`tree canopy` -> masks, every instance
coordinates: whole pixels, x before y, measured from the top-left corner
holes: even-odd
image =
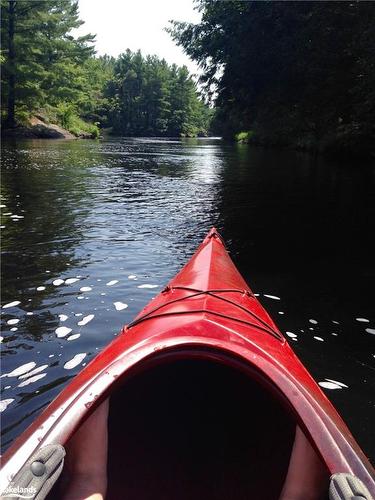
[[[371,2],[315,2],[249,1],[229,0],[224,2],[209,0],[198,0],[197,4],[203,18],[198,25],[173,21],[169,31],[173,38],[203,69],[202,82],[210,93],[216,91],[216,124],[224,135],[231,136],[241,130],[253,130],[256,141],[268,143],[305,145],[323,148],[334,144],[343,146],[356,142],[368,147],[374,141],[375,83],[375,4]]]
[[[140,51],[134,53],[129,50],[119,56],[115,63],[113,78],[109,81],[105,92],[111,103],[110,120],[116,132],[129,136],[145,135],[174,136],[182,135],[189,136],[207,132],[210,112],[198,95],[196,85],[185,66],[168,65],[165,60],[154,56],[143,57]]]
[[[93,44],[94,36],[89,34],[85,36],[76,38],[69,34],[71,30],[81,25],[78,13],[78,2],[69,0],[36,0],[31,2],[23,0],[1,0],[2,22],[2,54],[4,58],[2,77],[2,108],[7,110],[7,121],[10,126],[15,126],[16,112],[27,113],[46,106],[56,106],[64,102],[70,102],[78,105],[84,100],[87,83],[84,77],[83,65],[94,52]]]
[[[95,36],[90,34],[83,36],[73,36],[72,31],[83,23],[79,18],[78,1],[72,0],[1,0],[2,26],[1,30],[2,46],[1,58],[2,68],[2,122],[5,127],[14,127],[34,114],[53,122],[57,122],[74,133],[85,127],[83,120],[95,122],[104,127],[112,127],[114,132],[125,135],[194,135],[207,133],[211,112],[200,97],[196,84],[185,67],[169,66],[166,61],[155,56],[144,56],[139,52],[126,51],[117,58],[106,56],[96,57],[94,45]]]

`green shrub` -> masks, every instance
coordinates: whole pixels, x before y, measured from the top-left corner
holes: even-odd
[[[71,104],[69,104],[64,102],[58,104],[56,110],[56,114],[61,126],[67,129],[71,126],[73,120],[76,115],[76,111],[75,107]]]
[[[251,142],[250,141],[250,139],[254,136],[254,132],[252,131],[242,131],[236,134],[235,133],[235,138],[236,142],[245,143]]]
[[[30,113],[26,110],[22,109],[18,109],[16,113],[16,123],[22,126],[28,126],[29,124]]]
[[[90,134],[93,138],[97,138],[99,135],[99,129],[97,124],[90,123],[86,122],[76,115],[71,117],[71,119],[66,129],[74,135],[79,136],[85,134]]]
[[[99,129],[97,124],[90,123],[85,121],[78,116],[75,106],[65,103],[60,103],[56,109],[56,116],[58,120],[62,127],[66,129],[74,135],[79,136],[87,134],[91,135],[93,138],[97,138],[99,135]]]

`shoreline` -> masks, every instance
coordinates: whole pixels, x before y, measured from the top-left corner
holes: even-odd
[[[57,125],[53,124],[42,124],[44,125],[21,126],[10,129],[1,129],[1,139],[46,139],[50,140],[54,139],[63,140],[88,139],[94,139],[93,135],[88,133],[83,133],[77,136]]]
[[[256,136],[238,140],[232,138],[224,137],[220,137],[223,143],[243,146],[243,145],[266,149],[277,149],[287,151],[293,151],[308,154],[312,156],[324,156],[339,160],[352,159],[363,160],[370,163],[375,162],[375,151],[367,147],[361,149],[353,147],[341,147],[321,148],[311,144],[279,143],[272,141],[259,140]],[[87,132],[82,132],[78,135],[73,134],[59,125],[54,124],[50,124],[37,120],[39,122],[26,126],[18,126],[14,128],[1,129],[1,139],[33,139],[62,140],[122,138],[134,138],[134,136],[127,136],[110,133],[107,129],[102,129],[99,137],[95,137],[94,135]],[[185,139],[189,137],[176,136],[164,138]],[[210,135],[202,137],[199,136],[190,138],[195,139],[203,138],[210,139]],[[147,136],[147,138],[163,138],[158,136]],[[217,139],[217,134],[211,137]]]
[[[1,128],[1,137],[4,138],[27,139],[59,139],[70,140],[80,138],[88,139],[95,138],[95,136],[88,132],[80,131],[79,134],[74,134],[59,125],[51,123],[48,123],[36,116],[30,118],[28,125],[19,125],[13,128]]]
[[[278,142],[277,140],[252,137],[238,140],[234,139],[223,138],[224,142],[242,145],[247,145],[267,149],[275,149],[292,151],[310,154],[314,157],[318,155],[340,160],[360,159],[370,162],[375,162],[375,150],[370,140],[363,141],[362,138],[356,138],[352,137],[345,140],[337,139],[319,143],[310,141],[296,140]]]

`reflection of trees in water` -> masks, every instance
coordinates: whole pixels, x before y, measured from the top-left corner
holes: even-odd
[[[306,242],[301,236],[301,232],[313,213],[304,200],[308,195],[309,178],[313,166],[314,158],[310,156],[287,151],[269,150],[237,144],[227,156],[223,176],[220,208],[225,239],[233,243],[234,252],[244,259],[244,264],[256,272],[261,268],[269,269],[284,259],[289,260],[290,253],[295,251],[297,259],[303,258],[303,248]]]
[[[3,348],[2,346],[1,353],[2,357],[3,357],[7,355],[16,355],[21,349],[26,350],[32,350],[35,346],[28,344],[25,342],[12,343],[12,347],[11,348],[7,348],[8,343],[16,341],[18,337],[18,335],[7,335],[6,339],[7,340],[3,342]]]
[[[48,309],[55,307],[55,304],[42,304],[43,298],[38,291],[38,296],[32,295],[31,300],[20,307],[24,308],[38,310],[38,312],[32,316],[23,315],[20,321],[17,325],[19,331],[7,333],[2,345],[2,356],[9,354],[15,354],[22,350],[30,350],[34,348],[33,342],[42,340],[49,331],[51,339],[56,339],[54,332],[59,323],[55,314]],[[56,293],[54,290],[46,291],[46,296]],[[10,342],[12,342],[11,348],[7,348]],[[28,344],[29,339],[32,343]],[[4,318],[6,314],[4,310]]]
[[[86,265],[83,258],[77,254],[85,233],[87,219],[93,204],[91,197],[90,186],[92,182],[89,166],[97,161],[87,144],[82,145],[77,141],[52,142],[44,141],[28,141],[24,143],[3,143],[2,203],[6,205],[4,212],[24,216],[14,223],[9,216],[4,216],[2,222],[5,226],[2,237],[2,303],[20,300],[22,310],[35,312],[32,316],[16,313],[20,320],[17,325],[17,332],[9,331],[8,324],[4,336],[2,353],[4,362],[3,367],[4,371],[11,371],[20,361],[16,355],[34,349],[37,342],[44,341],[56,342],[55,330],[60,323],[56,312],[61,305],[67,301],[66,292],[62,298],[60,287],[51,286],[52,281],[79,266],[80,270]],[[14,317],[14,310],[6,309],[2,311],[4,321]],[[45,290],[35,290],[40,286],[44,286]]]
[[[43,147],[27,149],[31,145],[6,144],[3,151],[4,165],[2,180],[2,189],[7,211],[25,217],[16,222],[12,221],[9,216],[3,219],[5,226],[2,240],[3,262],[2,268],[3,290],[3,300],[12,300],[16,297],[24,303],[28,298],[33,298],[30,306],[34,308],[54,292],[53,288],[34,295],[35,287],[43,285],[48,281],[80,263],[81,259],[75,256],[75,250],[82,239],[85,227],[85,220],[91,209],[90,194],[87,186],[90,173],[82,164],[82,155],[88,148],[76,147],[74,142],[69,142],[69,150],[60,145],[53,147],[50,156]]]
[[[371,240],[372,236],[371,223],[374,204],[372,203],[374,180],[367,169],[362,169],[355,165],[345,167],[325,158],[290,151],[268,150],[239,144],[226,158],[220,200],[220,209],[225,238],[233,242],[233,249],[243,260],[242,264],[255,272],[261,268],[266,272],[285,270],[299,267],[302,274],[310,273],[313,280],[316,270],[319,274],[324,267],[330,275],[335,267],[339,278],[346,260],[353,257],[353,252],[358,254],[359,262],[365,257],[369,263],[373,261]]]

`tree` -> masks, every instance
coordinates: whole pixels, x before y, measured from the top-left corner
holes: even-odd
[[[4,60],[2,77],[3,97],[3,109],[6,109],[6,125],[12,127],[16,125],[16,112],[31,112],[45,105],[55,106],[62,102],[79,102],[84,86],[82,65],[94,52],[92,44],[95,38],[91,35],[75,38],[70,34],[71,30],[81,25],[78,12],[78,2],[71,0],[35,0],[31,2],[23,0],[1,0],[2,22],[2,43]]]
[[[114,65],[113,79],[107,85],[105,95],[107,99],[112,105],[109,122],[113,125],[115,133],[130,136],[164,136],[168,135],[172,136],[206,134],[209,126],[209,112],[207,107],[200,98],[195,83],[190,76],[186,67],[179,68],[175,65],[169,66],[166,61],[155,56],[143,57],[140,51],[134,53],[129,50],[119,56]]]
[[[108,127],[111,125],[110,120],[110,116],[113,105],[111,101],[106,95],[107,88],[113,80],[116,58],[107,55],[97,57],[89,57],[84,63],[82,68],[83,72],[82,78],[83,90],[78,103],[78,108],[81,116],[85,119],[94,122],[98,122],[101,126]]]
[[[224,2],[200,0],[197,5],[202,14],[202,21],[198,25],[173,21],[169,31],[173,38],[203,69],[202,83],[208,92],[216,96],[216,123],[220,124],[223,134],[229,137],[241,130],[253,130],[259,142],[279,144],[296,144],[309,147],[328,148],[331,142],[346,142],[347,138],[357,137],[360,142],[374,140],[373,118],[375,110],[375,39],[373,29],[375,18],[375,4],[370,2],[264,2],[231,0]]]
[[[209,114],[198,93],[194,82],[186,69],[168,65],[166,61],[155,56],[144,57],[140,51],[134,53],[128,50],[117,58],[106,56],[94,57],[94,35],[74,37],[71,31],[81,25],[77,0],[0,0],[2,12],[2,83],[2,121],[5,127],[14,127],[19,123],[28,122],[33,114],[47,122],[58,123],[76,135],[86,132],[92,135],[98,134],[97,124],[87,124],[82,119],[96,122],[105,127],[112,127],[116,133],[130,136],[141,135],[193,135],[207,132]]]

